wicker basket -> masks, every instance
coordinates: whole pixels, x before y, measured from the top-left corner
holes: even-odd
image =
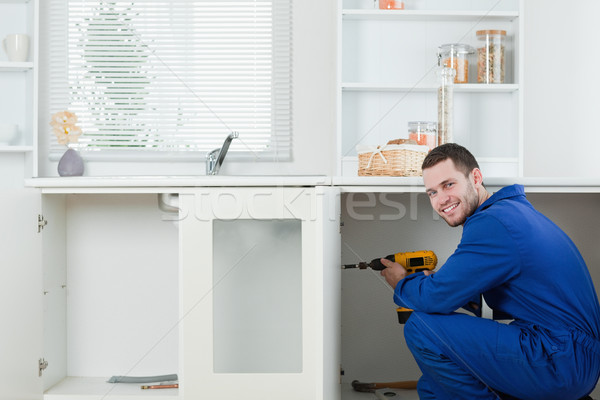
[[[358,176],[418,176],[422,175],[421,166],[429,150],[427,146],[411,145],[401,144],[403,145],[369,146],[357,146],[358,158]]]

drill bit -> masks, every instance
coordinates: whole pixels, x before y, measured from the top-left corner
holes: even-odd
[[[366,269],[371,266],[370,265],[370,264],[366,262],[360,262],[356,264],[347,264],[342,266],[343,269],[351,269],[353,268]]]

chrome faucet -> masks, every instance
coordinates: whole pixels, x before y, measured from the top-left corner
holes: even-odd
[[[207,154],[206,159],[206,175],[217,175],[224,161],[225,157],[227,153],[232,140],[239,137],[239,133],[235,131],[232,131],[225,140],[221,148],[214,149]]]

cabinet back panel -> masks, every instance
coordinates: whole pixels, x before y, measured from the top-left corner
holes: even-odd
[[[67,198],[67,318],[68,376],[154,375],[178,372],[178,230],[172,222],[164,220],[158,208],[156,194],[148,195],[72,195]]]

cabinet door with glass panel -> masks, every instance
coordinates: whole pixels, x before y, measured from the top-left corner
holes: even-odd
[[[180,394],[187,398],[231,399],[236,397],[254,400],[279,397],[298,400],[339,398],[339,353],[335,349],[339,307],[334,306],[339,300],[339,246],[339,208],[336,204],[336,189],[317,187],[267,187],[263,188],[222,188],[200,189],[180,194],[181,327],[183,347]]]

